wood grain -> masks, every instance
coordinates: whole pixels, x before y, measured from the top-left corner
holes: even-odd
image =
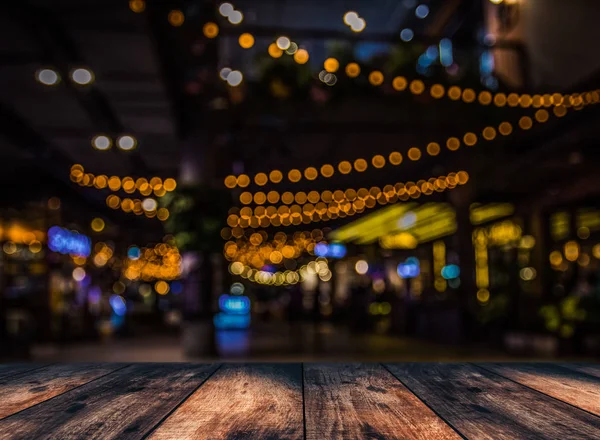
[[[305,389],[306,438],[318,440],[327,439],[361,439],[365,438],[386,439],[460,439],[456,432],[437,416],[391,374],[380,365],[358,364],[306,364],[304,373]]]
[[[231,364],[224,366],[218,371],[151,434],[150,439],[184,440],[189,439],[259,439],[263,440],[276,439],[301,439],[303,435],[302,374],[301,364]]]
[[[462,364],[391,364],[387,365],[391,372],[438,414],[466,437],[478,439],[573,439],[596,439],[600,437],[600,418],[474,366]]]
[[[576,371],[583,373],[600,378],[600,364],[584,363],[558,363],[557,365]]]
[[[210,375],[216,367],[211,365],[175,364],[140,364],[126,367],[80,387],[6,418],[0,421],[0,439],[123,439],[140,438],[158,423]]]
[[[91,381],[126,365],[112,364],[78,364],[76,365],[58,365],[46,367],[8,378],[0,382],[0,419],[54,397],[76,387]]]
[[[40,364],[27,363],[23,364],[0,364],[0,381],[12,376],[35,370],[45,366],[47,364]]]
[[[477,365],[546,394],[600,416],[600,379],[592,376],[547,363],[488,363]]]

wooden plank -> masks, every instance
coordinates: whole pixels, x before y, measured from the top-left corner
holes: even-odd
[[[41,368],[48,364],[41,364],[25,363],[23,364],[0,364],[0,381],[12,376]]]
[[[555,365],[547,363],[486,363],[477,365],[481,367],[508,378],[546,394],[600,416],[600,379]]]
[[[151,434],[150,439],[170,439],[174,440],[199,439],[301,439],[303,435],[302,374],[301,364],[231,364],[224,366],[217,372]]]
[[[557,365],[576,371],[583,373],[600,378],[600,364],[584,363],[558,363]]]
[[[386,439],[421,439],[425,440],[448,439],[461,439],[459,435],[392,375],[380,365],[364,364],[306,364],[304,372],[306,429],[306,438],[318,440],[327,439],[361,439],[365,438]]]
[[[600,437],[600,418],[472,365],[451,364],[411,363],[409,364],[391,364],[387,365],[391,372],[438,414],[467,438],[486,439],[557,439],[561,438],[596,439]]]
[[[124,368],[42,403],[15,414],[0,421],[0,439],[27,439],[38,438],[125,439],[140,438],[157,424],[184,399],[200,385],[217,367],[212,365],[174,364],[139,364]]]
[[[126,365],[118,364],[78,364],[76,365],[58,365],[46,367],[8,378],[0,382],[0,419],[54,397],[76,387],[98,378]]]

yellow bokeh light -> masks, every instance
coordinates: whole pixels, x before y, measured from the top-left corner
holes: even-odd
[[[352,165],[347,161],[343,161],[338,164],[338,169],[342,174],[346,174],[350,173],[352,169]]]
[[[272,183],[278,183],[282,181],[283,175],[280,170],[274,170],[269,173],[269,179],[270,179]]]
[[[307,50],[305,49],[299,49],[294,53],[293,58],[294,56],[294,61],[299,64],[304,64],[308,62],[309,58],[309,54]]]
[[[370,73],[368,78],[370,83],[375,86],[378,86],[382,84],[384,80],[384,76],[381,72],[376,70],[377,71],[373,71]]]
[[[255,175],[254,180],[256,184],[260,186],[264,186],[268,181],[268,178],[266,174],[264,173],[259,173]]]
[[[372,159],[372,165],[376,168],[381,168],[385,166],[386,161],[384,156],[380,155],[374,155]]]
[[[513,130],[512,126],[510,123],[506,122],[502,122],[499,126],[498,130],[502,135],[507,136],[511,134]]]
[[[337,59],[333,58],[329,58],[325,60],[323,65],[325,70],[330,73],[336,73],[339,68],[339,63]]]
[[[357,77],[359,75],[361,70],[359,65],[355,62],[351,62],[346,65],[345,71],[348,77],[353,78]]]
[[[155,282],[154,288],[157,293],[161,295],[165,295],[169,292],[170,288],[169,284],[166,282],[162,280]]]
[[[302,173],[298,170],[297,169],[293,169],[288,172],[288,177],[289,181],[294,182],[294,183],[299,181],[302,177]]]
[[[394,78],[392,82],[392,86],[395,90],[399,91],[403,91],[407,88],[408,84],[408,83],[405,77],[401,76],[398,76]]]
[[[487,127],[483,130],[482,134],[484,138],[485,139],[490,141],[496,138],[496,130],[492,127]]]
[[[238,40],[240,46],[245,49],[248,49],[254,46],[255,40],[252,34],[248,33],[244,33],[242,34],[241,34]]]
[[[539,109],[541,110],[536,111],[535,116],[536,120],[541,123],[543,123],[547,122],[549,118],[549,112],[543,109]]]
[[[403,159],[401,153],[397,152],[391,152],[389,156],[389,162],[393,165],[397,165],[401,164]]]
[[[274,43],[271,43],[268,48],[268,51],[269,55],[273,58],[279,58],[283,55],[283,51]]]
[[[316,168],[312,167],[309,167],[304,170],[304,175],[307,180],[315,180],[318,176],[318,172]]]
[[[449,150],[454,151],[458,150],[460,146],[460,142],[458,138],[454,137],[451,137],[447,139],[446,145]]]
[[[533,127],[533,122],[531,118],[527,116],[524,116],[520,118],[519,123],[520,128],[524,130],[527,130]]]
[[[476,144],[477,142],[477,136],[473,133],[466,133],[463,138],[463,142],[468,146],[472,146]]]
[[[321,175],[328,178],[332,176],[334,173],[334,168],[333,166],[329,164],[326,164],[321,167]]]
[[[219,28],[217,24],[212,22],[209,22],[203,25],[203,32],[204,36],[210,39],[216,38],[219,32]]]
[[[91,227],[94,232],[99,232],[103,231],[105,227],[105,223],[103,219],[99,218],[94,218],[91,223]]]
[[[492,101],[492,96],[490,92],[486,91],[483,91],[479,93],[478,100],[481,105],[489,105]]]
[[[140,13],[144,11],[146,6],[146,4],[144,0],[130,0],[129,3],[130,10],[136,13]]]
[[[415,161],[419,160],[421,157],[421,152],[417,147],[413,147],[408,150],[407,155],[408,156],[410,160]]]
[[[163,184],[163,186],[165,190],[170,192],[175,190],[177,185],[175,179],[171,178],[166,178]]]
[[[473,89],[467,88],[465,89],[464,89],[462,94],[462,98],[465,103],[470,103],[474,102],[476,98],[476,94]]]
[[[479,289],[476,296],[477,296],[477,300],[481,303],[484,304],[488,302],[490,298],[490,292],[486,289]]]
[[[428,144],[426,148],[427,154],[431,156],[437,156],[440,152],[440,148],[439,144],[435,142],[432,142]]]
[[[461,88],[457,86],[453,86],[448,89],[448,97],[453,100],[459,100],[462,94]]]
[[[224,179],[224,183],[227,188],[234,188],[237,184],[237,178],[231,174]]]
[[[250,178],[246,174],[242,174],[238,176],[237,181],[238,186],[243,188],[248,186],[250,183]]]
[[[412,80],[410,84],[410,90],[412,94],[418,95],[422,94],[425,89],[425,86],[422,80]]]
[[[177,27],[181,26],[184,22],[185,18],[183,12],[179,10],[173,10],[169,12],[168,16],[168,20],[171,25]]]
[[[503,93],[497,93],[494,97],[494,104],[499,107],[503,107],[506,105],[507,99],[505,94]]]
[[[430,92],[431,96],[437,99],[439,99],[443,97],[445,92],[445,90],[443,86],[439,84],[434,84],[431,88]]]
[[[359,172],[363,172],[367,169],[368,165],[366,161],[366,160],[362,159],[359,159],[355,160],[354,165],[354,169]]]

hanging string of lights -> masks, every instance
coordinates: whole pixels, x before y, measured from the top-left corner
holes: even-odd
[[[107,188],[114,192],[122,190],[130,195],[138,190],[142,196],[150,196],[153,192],[156,197],[162,197],[168,192],[174,191],[177,186],[176,180],[172,178],[161,179],[160,177],[153,177],[148,180],[142,177],[135,179],[129,176],[124,177],[100,175],[96,175],[92,173],[86,173],[84,167],[80,164],[76,164],[71,167],[70,177],[71,181],[81,186],[94,187],[97,189],[103,189]]]
[[[245,174],[227,176],[224,180],[225,187],[232,189],[237,187],[242,188],[248,187],[252,181],[259,186],[264,186],[269,183],[278,184],[284,181],[284,175],[279,169],[268,172],[260,172],[251,177]],[[314,166],[308,167],[303,170],[293,169],[287,172],[287,181],[293,183],[301,181],[303,177],[311,182],[319,177],[330,178],[335,174],[335,167],[330,164],[324,164],[318,168]],[[493,141],[498,135],[507,136],[513,133],[515,127],[508,120],[500,123],[497,127],[487,126],[482,130],[480,136],[487,141]],[[387,165],[398,166],[404,162],[404,157],[400,152],[394,151],[388,155],[387,161],[383,155],[375,154],[369,159],[373,168],[380,169]],[[353,172],[365,172],[369,166],[369,162],[362,157],[351,162],[347,160],[340,161],[337,165],[338,172],[343,175],[347,175]],[[538,109],[535,113],[534,118],[525,115],[519,119],[518,126],[521,130],[530,130],[535,122],[542,124],[549,120],[550,114],[546,109]],[[441,151],[441,145],[435,142],[430,142],[423,151],[418,147],[409,148],[406,155],[410,161],[417,161],[421,159],[424,153],[430,156],[437,156]],[[468,147],[474,146],[479,141],[479,137],[473,132],[467,132],[462,137],[462,143]],[[457,137],[448,137],[444,143],[447,149],[451,151],[457,151],[461,145],[461,139]],[[567,113],[567,108],[561,105],[553,108],[553,112],[556,117],[562,117]]]
[[[373,187],[368,190],[364,188],[357,190],[349,189],[345,192],[337,192],[324,191],[325,198],[321,197],[321,201],[316,203],[307,203],[302,206],[298,204],[265,207],[259,206],[253,209],[247,206],[242,208],[238,212],[231,210],[227,220],[228,226],[232,228],[231,234],[236,238],[244,235],[243,229],[276,226],[285,226],[307,224],[313,222],[326,221],[358,214],[369,208],[374,208],[377,204],[382,205],[418,198],[422,195],[430,195],[434,193],[453,189],[468,182],[470,176],[464,171],[447,174],[449,175],[416,182],[397,183],[396,185],[386,185],[382,190],[378,187]],[[331,192],[331,200],[326,202],[329,198]]]
[[[324,281],[331,279],[332,274],[329,268],[327,259],[319,257],[295,270],[291,270],[272,272],[255,269],[238,261],[232,262],[229,266],[229,270],[231,274],[239,276],[249,281],[267,285],[274,285],[278,286],[287,285],[292,285],[302,281],[310,275],[317,275]]]

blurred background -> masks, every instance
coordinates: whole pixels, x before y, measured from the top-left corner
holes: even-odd
[[[343,359],[396,360],[546,358],[592,358],[600,354],[600,123],[600,61],[594,49],[600,43],[599,4],[584,0],[235,0],[18,0],[0,5],[0,354],[1,360],[73,361],[78,360],[168,361],[214,359],[284,360]]]

